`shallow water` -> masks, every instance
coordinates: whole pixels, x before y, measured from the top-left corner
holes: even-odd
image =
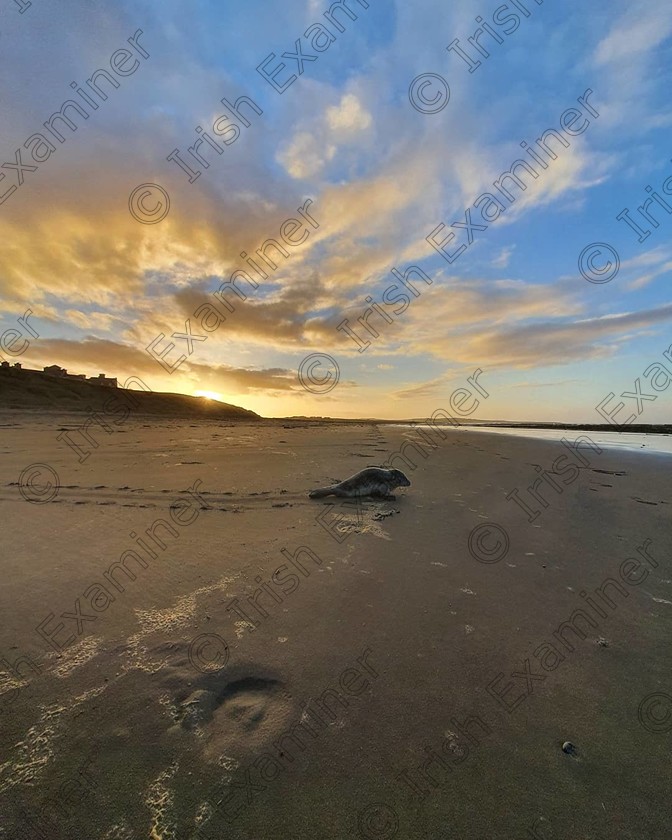
[[[635,452],[672,455],[672,435],[622,432],[584,431],[578,429],[539,429],[519,427],[476,426],[464,425],[457,427],[445,426],[441,425],[441,429],[495,433],[515,436],[559,441],[566,438],[573,440],[580,434],[586,434],[599,446],[606,449],[623,449]]]

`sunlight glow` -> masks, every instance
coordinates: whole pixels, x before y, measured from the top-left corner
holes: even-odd
[[[212,391],[206,390],[198,390],[194,392],[194,396],[201,397],[205,398],[210,400],[223,401],[223,397],[220,393]]]

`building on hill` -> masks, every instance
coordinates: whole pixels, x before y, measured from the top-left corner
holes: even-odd
[[[20,371],[23,373],[28,373],[39,372],[29,369],[23,368],[21,363],[17,362],[11,364],[5,360],[0,363],[0,370],[9,370]]]
[[[88,377],[84,374],[76,374],[68,373],[67,369],[62,368],[57,365],[51,365],[43,368],[43,373],[48,375],[82,381],[86,381],[92,384],[102,385],[108,387],[118,387],[117,379],[112,377],[107,377],[104,373],[100,373],[97,377]]]
[[[42,370],[22,369],[22,365],[17,362],[12,365],[8,362],[4,360],[0,362],[0,370],[7,370],[14,369],[29,374],[36,374],[86,382],[107,387],[118,388],[118,380],[114,377],[108,377],[103,372],[94,377],[88,377],[84,374],[76,374],[68,373],[67,369],[54,364],[48,366],[44,366]]]
[[[89,377],[88,382],[109,387],[118,387],[117,378],[107,377],[104,373],[100,373],[97,377]]]
[[[43,367],[43,373],[53,376],[63,377],[67,376],[67,369],[64,369],[57,365],[52,365]]]

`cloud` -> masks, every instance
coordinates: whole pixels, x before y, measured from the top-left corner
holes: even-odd
[[[293,178],[304,179],[321,172],[325,165],[334,158],[337,150],[336,146],[332,144],[325,144],[321,139],[306,131],[301,131],[296,134],[285,149],[278,154],[278,159]]]
[[[353,94],[345,94],[337,106],[328,107],[326,111],[326,121],[330,130],[339,133],[348,134],[366,129],[372,124],[372,118],[370,113],[364,109],[358,98]]]
[[[352,143],[356,136],[371,126],[373,117],[363,106],[358,97],[353,92],[344,95],[336,105],[328,106],[324,112],[309,122],[303,121],[303,127],[299,128],[286,146],[277,153],[277,160],[293,178],[304,179],[320,174],[327,164],[333,161],[344,144]]]
[[[670,114],[658,105],[659,68],[660,64],[659,49],[672,33],[672,20],[666,2],[657,3],[646,0],[631,0],[614,5],[614,20],[608,32],[596,45],[592,58],[594,67],[600,74],[597,81],[604,104],[601,124],[609,129],[617,125],[622,136],[645,133],[652,128],[669,125]],[[667,95],[659,100],[667,106]]]
[[[648,285],[660,276],[672,271],[672,261],[667,261],[661,265],[654,271],[640,275],[628,284],[628,288],[633,291],[638,290]]]
[[[211,390],[239,394],[250,394],[256,392],[302,392],[295,370],[276,368],[257,369],[251,368],[240,368],[228,365],[210,365],[186,362],[180,367],[178,375],[161,374],[161,367],[143,350],[116,342],[88,337],[81,341],[73,341],[61,339],[43,339],[31,345],[30,351],[26,353],[26,368],[34,364],[40,369],[44,366],[55,363],[70,369],[71,372],[93,375],[99,372],[105,372],[118,378],[121,385],[131,375],[140,376],[160,384],[152,390],[177,390],[176,386],[194,382],[194,389],[206,386]]]
[[[434,379],[418,384],[411,385],[409,384],[395,391],[391,395],[392,399],[399,400],[413,399],[413,400],[436,396],[438,393],[446,391],[449,380],[455,376],[455,371],[450,371]],[[454,390],[455,385],[451,385],[451,390]]]
[[[551,388],[560,387],[565,385],[578,383],[584,381],[579,379],[568,379],[564,380],[560,380],[551,382],[535,382],[525,381],[508,385],[507,387],[512,388],[537,389],[542,388]]]
[[[555,321],[546,320],[532,324],[498,328],[463,334],[460,342],[448,341],[444,336],[436,335],[423,341],[423,346],[439,357],[446,358],[452,346],[452,358],[463,363],[476,363],[489,368],[529,368],[555,366],[606,358],[615,354],[621,345],[633,339],[638,333],[649,330],[659,324],[672,320],[672,303],[649,310],[583,319]]]
[[[625,276],[626,288],[631,291],[636,291],[647,286],[656,279],[672,270],[672,251],[662,246],[658,247],[628,260],[622,261],[620,271]],[[641,269],[645,269],[644,273],[640,273]]]
[[[62,315],[67,321],[85,330],[98,329],[102,331],[108,332],[117,327],[121,327],[124,323],[122,318],[109,313],[101,312],[89,312],[85,313],[78,310],[70,309],[63,311]]]
[[[492,265],[497,268],[507,268],[516,245],[512,245],[503,248],[496,257],[492,259]]]
[[[631,3],[631,8],[615,22],[608,33],[597,45],[595,51],[595,62],[599,65],[615,63],[631,62],[636,56],[648,55],[668,38],[672,32],[672,19],[669,14],[669,9],[662,5],[656,8],[654,3]]]

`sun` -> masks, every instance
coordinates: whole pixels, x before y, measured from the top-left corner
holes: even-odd
[[[219,401],[223,401],[223,398],[221,394],[217,392],[206,390],[198,390],[194,392],[194,396],[201,397],[211,400]]]

